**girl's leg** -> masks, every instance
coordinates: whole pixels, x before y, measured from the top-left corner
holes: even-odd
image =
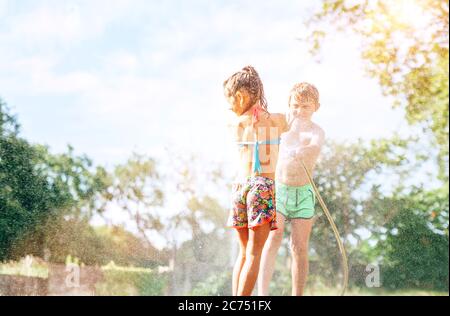
[[[246,251],[248,240],[249,232],[247,228],[243,229],[237,229],[238,238],[239,242],[239,254],[237,259],[233,270],[232,287],[232,292],[233,296],[237,296],[239,284],[240,277],[243,265],[244,265],[246,257]]]
[[[257,280],[260,264],[262,250],[270,232],[271,226],[268,222],[267,224],[249,230],[249,235],[246,254],[245,263],[242,269],[239,279],[238,296],[251,296],[252,293]]]
[[[309,241],[312,228],[314,221],[313,219],[308,220],[302,219],[296,219],[292,221],[291,249],[292,253],[292,296],[303,296],[309,270],[309,260],[308,256],[309,248]]]
[[[261,259],[261,263],[259,271],[258,282],[258,296],[269,296],[269,287],[275,268],[275,263],[277,254],[282,242],[284,231],[285,221],[285,217],[281,213],[277,213],[277,223],[278,229],[270,232],[268,239],[264,246]]]

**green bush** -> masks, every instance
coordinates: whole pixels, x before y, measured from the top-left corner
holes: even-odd
[[[406,203],[387,226],[388,230],[386,241],[380,243],[379,247],[383,248],[384,261],[382,271],[382,280],[384,287],[392,289],[424,289],[428,290],[449,291],[449,248],[448,225],[448,191],[444,194],[438,191],[417,194],[412,203]]]
[[[118,267],[112,263],[102,268],[104,276],[104,280],[96,285],[96,295],[101,296],[163,296],[168,283],[168,274],[161,274],[154,270],[142,268],[124,267]]]
[[[227,271],[220,274],[216,274],[212,275],[203,282],[198,283],[190,293],[191,296],[230,296],[231,294],[232,275],[230,271]]]
[[[95,194],[104,189],[104,178],[105,170],[99,167],[94,169],[91,161],[88,157],[75,155],[73,148],[69,147],[67,153],[55,155],[45,146],[31,144],[19,135],[19,125],[16,118],[10,114],[6,105],[0,98],[0,261],[11,260],[16,260],[28,254],[43,257],[46,248],[47,226],[52,220],[69,215],[73,217],[81,217],[80,209],[92,204]],[[48,238],[54,239],[54,234]]]

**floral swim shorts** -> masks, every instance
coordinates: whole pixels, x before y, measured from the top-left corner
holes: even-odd
[[[253,229],[254,228],[269,223],[272,231],[277,229],[275,199],[275,189],[274,180],[259,176],[255,177],[250,177],[243,183],[237,183],[233,185],[232,194],[232,206],[227,225],[229,227],[240,229],[245,228]]]

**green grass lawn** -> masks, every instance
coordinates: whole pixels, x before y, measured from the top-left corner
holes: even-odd
[[[153,295],[162,291],[158,288],[158,291],[152,291],[148,290],[146,284],[137,281],[147,278],[143,277],[147,274],[151,275],[152,270],[142,268],[120,267],[113,265],[108,265],[101,268],[105,273],[114,275],[107,283],[99,284],[101,290],[103,285],[108,284],[108,290],[99,291],[104,295],[109,295],[113,293],[109,289],[117,287],[123,290],[126,284],[133,285],[137,282],[138,288],[142,291],[137,291],[135,286],[127,295],[139,295],[141,292],[147,295]],[[398,290],[389,290],[382,288],[352,288],[347,290],[345,296],[449,296],[449,292],[444,292],[412,289]],[[20,262],[0,263],[0,275],[18,275],[22,276],[48,278],[48,268],[44,265],[34,262],[28,265],[24,259]],[[305,294],[307,296],[340,296],[341,288],[329,288],[317,285],[314,288],[308,287]],[[280,295],[285,296],[289,295],[290,290],[287,289]],[[133,282],[125,278],[131,274],[133,275]],[[158,283],[160,288],[162,285]]]
[[[23,261],[19,263],[14,262],[8,263],[0,263],[0,275],[13,275],[29,277],[48,278],[48,269],[45,265],[41,265],[34,263],[30,265]]]
[[[353,288],[346,291],[348,292],[344,295],[349,296],[449,296],[449,292],[443,292],[424,290],[409,289],[401,290],[389,290],[381,288],[374,289],[364,288]],[[307,290],[305,294],[308,296],[333,296],[340,295],[340,289],[322,289],[311,292],[310,290]]]

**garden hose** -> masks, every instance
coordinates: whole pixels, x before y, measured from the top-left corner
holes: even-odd
[[[317,198],[331,226],[335,236],[341,255],[342,260],[343,278],[343,288],[340,296],[344,296],[348,285],[349,270],[348,267],[348,260],[343,242],[342,243],[341,237],[334,221],[331,215],[316,186],[310,173],[306,167],[302,159],[300,159],[302,165],[304,169],[313,188]]]

